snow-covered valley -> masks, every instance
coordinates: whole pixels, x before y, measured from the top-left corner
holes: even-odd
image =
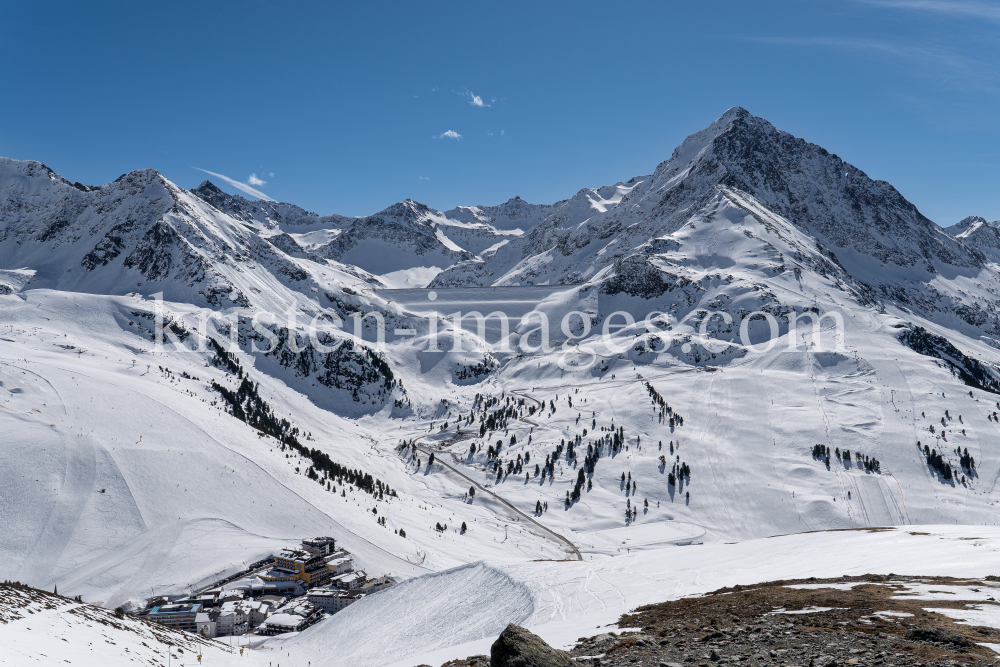
[[[310,664],[333,654],[350,666],[435,664],[482,651],[510,621],[563,645],[641,604],[769,579],[873,573],[986,576],[996,559],[1000,469],[1000,276],[992,224],[976,218],[942,230],[887,184],[737,108],[686,140],[653,174],[590,190],[551,205],[508,203],[437,211],[409,199],[363,219],[312,214],[289,204],[250,201],[206,184],[187,192],[151,169],[131,173],[99,189],[70,183],[39,163],[0,159],[0,576],[108,608],[140,608],[151,598],[192,593],[306,537],[332,535],[369,574],[389,574],[398,582],[298,634],[254,638],[246,663]],[[17,664],[38,649],[16,621],[0,625],[0,644],[18,641]],[[372,488],[321,467],[324,460],[373,479]],[[112,659],[66,655],[71,664],[115,664]],[[207,665],[238,659],[220,651]]]

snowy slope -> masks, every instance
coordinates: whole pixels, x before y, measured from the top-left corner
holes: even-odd
[[[404,577],[458,564],[485,552],[503,556],[502,527],[483,527],[483,544],[439,546],[450,539],[428,529],[437,520],[448,522],[463,503],[460,494],[440,489],[443,480],[414,477],[392,449],[373,449],[371,422],[346,420],[316,407],[301,394],[255,370],[250,371],[274,409],[289,418],[336,461],[386,481],[399,497],[377,502],[365,492],[341,485],[347,495],[335,495],[304,476],[310,462],[282,451],[276,441],[260,434],[219,409],[219,394],[207,386],[212,379],[233,387],[234,377],[208,364],[210,353],[184,349],[160,355],[138,330],[137,305],[130,300],[35,290],[24,301],[13,295],[3,298],[0,379],[0,410],[5,427],[2,474],[3,577],[59,589],[110,606],[205,585],[307,535],[330,534],[357,555],[360,567]],[[525,553],[540,557],[560,552],[540,539],[528,539]],[[475,508],[464,516],[492,523],[492,512]],[[384,528],[375,521],[384,514],[391,519]],[[397,528],[406,528],[407,540],[394,535]]]
[[[897,192],[826,151],[735,108],[687,140],[655,172],[542,206],[520,200],[441,212],[408,200],[365,218],[320,217],[288,204],[250,202],[205,184],[188,193],[152,170],[133,172],[101,188],[73,185],[36,162],[0,161],[0,414],[5,434],[0,453],[0,575],[110,606],[198,588],[304,536],[329,533],[357,555],[358,567],[406,580],[297,637],[267,641],[303,665],[335,650],[359,665],[453,658],[514,620],[574,639],[581,624],[609,623],[628,607],[699,589],[661,572],[672,562],[716,562],[711,586],[771,577],[789,562],[770,550],[767,536],[870,526],[997,524],[1000,394],[1000,278],[989,224],[979,218],[942,231]],[[397,493],[380,500],[337,479],[331,489],[306,475],[312,462],[230,414],[219,386],[235,392],[245,377],[303,443],[347,467],[369,473]],[[899,532],[787,538],[803,549],[882,549],[885,567],[923,571]],[[480,333],[472,319],[456,324],[451,314],[500,310],[512,318],[507,332],[492,318]],[[520,319],[534,311],[548,316],[552,347],[538,350],[537,322]],[[152,343],[157,306],[175,334],[162,349]],[[737,556],[775,564],[742,573],[725,568]],[[928,463],[925,444],[956,472],[950,479]],[[239,371],[226,364],[211,342],[229,347]],[[345,644],[365,631],[396,639]],[[845,551],[837,571],[865,570]],[[859,466],[858,456],[879,460],[880,473]],[[500,442],[500,475],[486,451]],[[827,315],[813,339],[809,313]],[[386,345],[379,345],[374,324],[385,321]],[[816,445],[830,448],[831,461],[812,455]],[[802,577],[823,568],[804,558]],[[583,474],[580,498],[565,503]],[[576,440],[576,457],[556,447]],[[332,350],[304,346],[311,335]],[[949,549],[959,538],[940,528]],[[668,483],[682,465],[691,475]],[[966,449],[977,466],[962,466]]]
[[[331,619],[277,644],[297,664],[315,663],[325,655],[342,655],[351,665],[407,667],[417,664],[439,665],[451,659],[489,653],[489,647],[509,621],[529,628],[554,646],[569,647],[579,638],[608,631],[620,615],[641,605],[710,592],[723,587],[784,579],[872,574],[928,574],[981,577],[992,573],[1000,542],[997,528],[921,527],[921,535],[901,530],[809,533],[740,543],[694,546],[578,562],[527,563],[495,567],[479,564],[416,580],[361,601]],[[398,620],[390,624],[376,624],[373,620],[388,617]],[[492,591],[491,604],[483,600],[484,589]],[[525,600],[523,590],[532,592]]]
[[[82,667],[103,667],[141,665],[199,664],[216,665],[235,665],[240,653],[220,641],[204,639],[192,634],[128,617],[118,618],[110,611],[39,591],[4,585],[0,590],[0,638],[3,649],[0,658],[1,665],[42,665],[67,664]]]

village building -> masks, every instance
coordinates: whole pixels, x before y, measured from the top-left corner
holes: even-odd
[[[353,570],[353,557],[348,555],[335,555],[327,558],[326,561],[327,568],[330,570],[331,576],[339,575]]]
[[[271,583],[298,581],[307,586],[322,585],[330,579],[330,571],[326,565],[324,555],[317,550],[298,550],[284,549],[274,557],[274,567],[266,573],[259,576],[264,582]]]
[[[161,605],[152,609],[146,616],[148,620],[179,629],[193,632],[197,632],[196,618],[202,606],[196,603],[176,603],[174,604]]]
[[[300,631],[308,627],[322,618],[322,610],[306,600],[297,600],[289,603],[273,612],[261,627],[259,633],[265,635],[273,635]]]
[[[367,579],[359,589],[361,591],[365,593],[373,593],[383,589],[392,585],[396,582],[387,575],[382,575],[382,576]]]
[[[212,587],[185,598],[171,601],[162,597],[152,601],[138,614],[160,623],[212,638],[239,635],[255,631],[265,636],[300,631],[318,621],[326,614],[335,613],[394,582],[387,576],[369,578],[363,570],[355,570],[353,556],[346,550],[337,548],[333,537],[316,537],[302,540],[301,548],[282,550],[279,554],[253,564],[243,576],[231,576]],[[266,572],[260,572],[261,567],[267,568]]]
[[[333,588],[321,588],[310,591],[307,597],[309,602],[329,613],[335,613],[341,610],[360,599],[365,597],[365,593],[347,591]]]
[[[365,572],[361,570],[357,570],[338,575],[330,578],[330,585],[349,590],[355,590],[361,587],[367,581],[367,576]]]
[[[335,539],[331,537],[316,537],[318,538],[302,539],[302,545],[304,550],[313,551],[324,557],[329,556],[336,551],[335,543]]]
[[[218,612],[213,610],[205,612],[201,612],[196,615],[196,632],[206,638],[215,638],[217,635],[217,624]]]
[[[266,620],[273,606],[267,602],[261,601],[254,601],[248,605],[248,623],[251,628],[257,628]]]
[[[217,620],[217,636],[224,636],[245,634],[248,630],[248,616],[249,608],[238,602],[232,601],[225,603],[220,607]]]

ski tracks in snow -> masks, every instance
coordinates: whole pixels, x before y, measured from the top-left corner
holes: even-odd
[[[64,440],[66,459],[63,481],[51,513],[34,546],[23,562],[18,574],[18,580],[31,582],[37,586],[47,586],[51,581],[51,573],[69,542],[93,490],[96,477],[96,456],[95,447],[90,437],[66,435]]]

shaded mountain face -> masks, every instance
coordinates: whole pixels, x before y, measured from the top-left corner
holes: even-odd
[[[694,178],[747,192],[769,209],[807,230],[828,247],[848,249],[876,260],[879,264],[923,268],[932,274],[939,263],[960,267],[980,267],[983,259],[975,250],[958,243],[923,215],[888,183],[871,179],[863,172],[820,147],[775,129],[770,123],[738,108],[730,111],[705,132],[711,137],[710,143],[689,168],[686,180]],[[674,174],[677,153],[657,169]]]
[[[406,199],[373,215],[355,219],[345,230],[317,252],[330,259],[359,266],[374,273],[380,274],[422,266],[446,267],[463,260],[471,258],[473,254],[450,240],[439,226],[442,216],[425,205]]]
[[[266,229],[274,229],[284,225],[300,227],[313,226],[338,227],[351,223],[352,218],[337,215],[323,216],[305,210],[293,204],[260,200],[250,200],[238,195],[232,195],[224,192],[207,179],[190,192],[231,217],[246,223],[255,223]]]
[[[982,216],[968,216],[954,225],[944,228],[951,235],[957,237],[964,232],[969,231],[970,228],[977,227],[988,222]]]

